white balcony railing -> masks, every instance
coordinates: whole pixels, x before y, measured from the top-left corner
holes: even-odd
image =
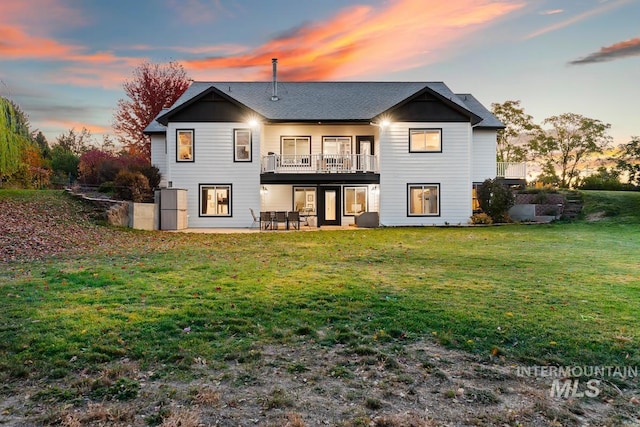
[[[497,162],[497,169],[496,176],[501,178],[516,179],[524,179],[527,177],[526,162]]]
[[[368,172],[378,172],[378,165],[377,156],[373,155],[358,154],[344,155],[325,154],[309,155],[289,155],[272,154],[262,157],[261,168],[262,173],[345,173]]]

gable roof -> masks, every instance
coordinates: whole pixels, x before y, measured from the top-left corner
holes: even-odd
[[[193,82],[181,97],[167,110],[160,113],[155,121],[162,125],[166,125],[172,116],[208,94],[214,92],[230,101],[252,110],[267,120],[276,122],[293,121],[356,121],[369,122],[384,113],[406,103],[418,95],[426,92],[431,94],[450,107],[467,116],[474,125],[502,125],[475,98],[464,100],[454,93],[442,82],[278,82],[278,101],[272,101],[272,82]],[[153,123],[145,129],[145,133],[158,132],[159,127]]]
[[[482,118],[482,121],[478,123],[475,127],[479,128],[494,129],[502,129],[506,126],[501,122],[483,105],[471,94],[457,94],[457,97],[461,99],[469,109],[477,115]]]

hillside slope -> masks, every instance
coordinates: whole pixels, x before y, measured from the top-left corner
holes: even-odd
[[[63,253],[85,252],[124,241],[122,233],[116,229],[97,225],[92,219],[86,205],[59,191],[1,190],[0,195],[0,262],[23,261],[37,260]]]

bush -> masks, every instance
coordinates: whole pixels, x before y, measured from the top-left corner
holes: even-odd
[[[488,215],[485,213],[476,213],[471,216],[471,223],[474,224],[492,224],[493,222],[492,218]]]
[[[108,182],[104,182],[99,186],[98,191],[102,193],[109,194],[114,194],[116,189],[115,184],[113,181],[106,181]]]
[[[139,170],[148,180],[150,188],[153,190],[158,188],[160,184],[161,179],[161,175],[159,170],[156,166],[152,165],[147,165]]]
[[[149,185],[149,181],[141,172],[130,172],[122,169],[116,176],[114,182],[116,189],[115,196],[124,200],[129,200],[135,202],[141,202],[151,200],[151,189]]]
[[[479,188],[477,194],[480,207],[484,213],[490,216],[493,221],[497,223],[504,222],[510,222],[510,218],[507,211],[514,205],[514,197],[513,192],[498,179],[492,180],[487,178]]]
[[[113,180],[115,176],[115,170],[112,176],[106,178],[102,178],[105,172],[105,166],[109,164],[115,166],[115,157],[113,154],[97,149],[92,149],[80,155],[78,168],[79,172],[78,178],[83,184],[94,185],[101,185],[104,181]]]
[[[625,185],[620,182],[619,172],[612,170],[608,170],[604,167],[600,167],[596,173],[586,177],[582,181],[579,188],[583,190],[601,190],[618,191],[630,188],[625,188]]]

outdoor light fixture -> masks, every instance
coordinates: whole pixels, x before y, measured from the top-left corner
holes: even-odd
[[[387,118],[379,118],[378,121],[374,122],[370,122],[370,125],[375,126],[377,126],[383,129],[387,127],[391,124],[391,121]]]

